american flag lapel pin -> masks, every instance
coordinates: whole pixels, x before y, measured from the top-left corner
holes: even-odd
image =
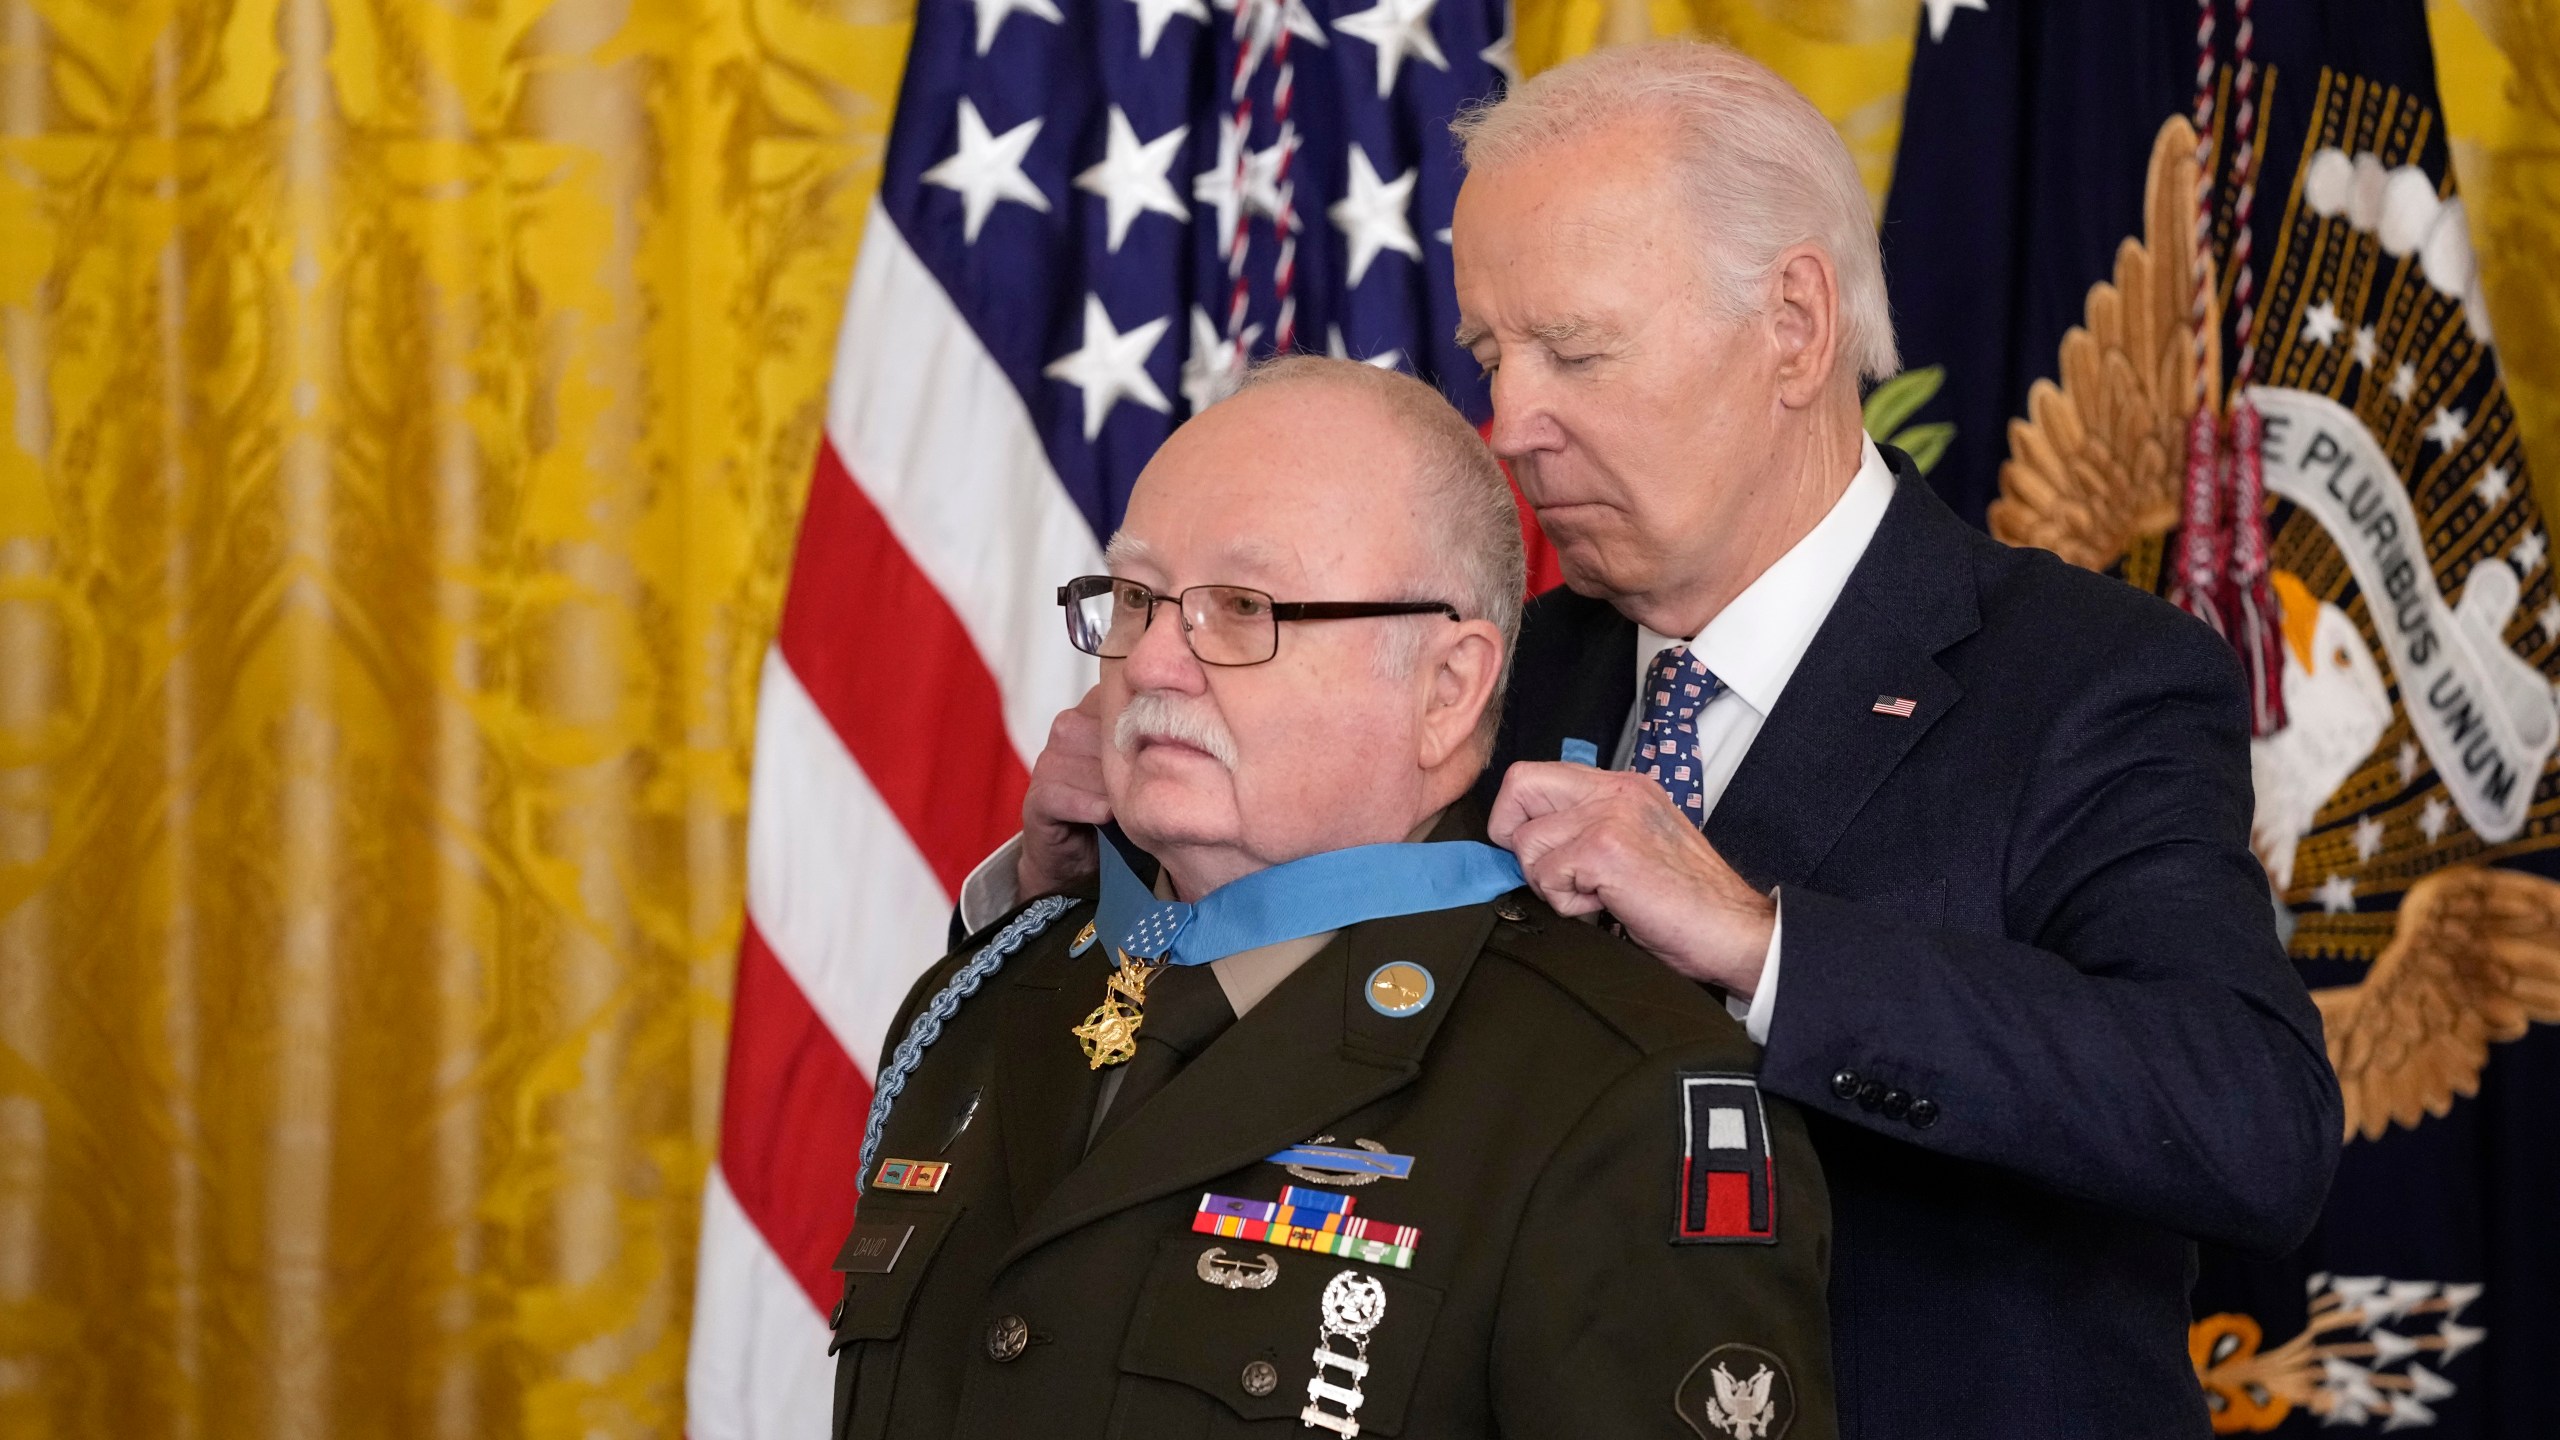
[[[1916,702],[1913,698],[1885,695],[1879,695],[1871,707],[1873,712],[1898,718],[1912,718]]]

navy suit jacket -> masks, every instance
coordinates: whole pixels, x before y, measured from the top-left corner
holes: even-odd
[[[1830,1290],[1843,1435],[1851,1440],[2033,1440],[2208,1435],[2207,1413],[2185,1349],[2196,1239],[2276,1253],[2300,1244],[2320,1211],[2341,1144],[2341,1107],[2316,1011],[2277,938],[2267,882],[2247,843],[2252,804],[2244,681],[2230,649],[2203,625],[2160,600],[2037,551],[2007,548],[1959,522],[1901,454],[1888,450],[1898,485],[1882,524],[1704,829],[1743,878],[1781,894],[1783,963],[1762,1083],[1806,1111],[1833,1196],[1836,1243]],[[1634,697],[1636,626],[1605,603],[1557,589],[1528,607],[1498,751],[1478,794],[1488,802],[1510,761],[1557,759],[1570,739],[1613,754]],[[1913,701],[1908,719],[1874,711],[1883,696]]]

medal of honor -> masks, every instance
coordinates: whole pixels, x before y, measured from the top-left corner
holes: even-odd
[[[1105,999],[1071,1032],[1078,1040],[1092,1070],[1127,1062],[1136,1054],[1136,1038],[1143,1021],[1143,1007],[1147,985],[1166,963],[1161,959],[1135,960],[1124,950],[1114,950],[1119,964],[1107,981]]]

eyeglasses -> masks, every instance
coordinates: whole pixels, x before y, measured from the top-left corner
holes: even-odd
[[[1064,609],[1070,641],[1081,651],[1102,658],[1126,658],[1148,630],[1158,605],[1175,604],[1191,651],[1204,664],[1231,668],[1266,663],[1277,654],[1280,622],[1439,614],[1454,622],[1462,617],[1449,603],[1426,601],[1358,602],[1279,602],[1266,592],[1237,586],[1209,585],[1191,587],[1166,597],[1135,581],[1106,576],[1081,576],[1058,588],[1057,600]]]

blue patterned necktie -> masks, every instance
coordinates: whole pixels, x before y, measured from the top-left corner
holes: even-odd
[[[1648,667],[1643,684],[1643,708],[1630,768],[1657,782],[1691,823],[1703,826],[1705,818],[1697,718],[1722,687],[1720,682],[1683,643],[1660,650]]]

